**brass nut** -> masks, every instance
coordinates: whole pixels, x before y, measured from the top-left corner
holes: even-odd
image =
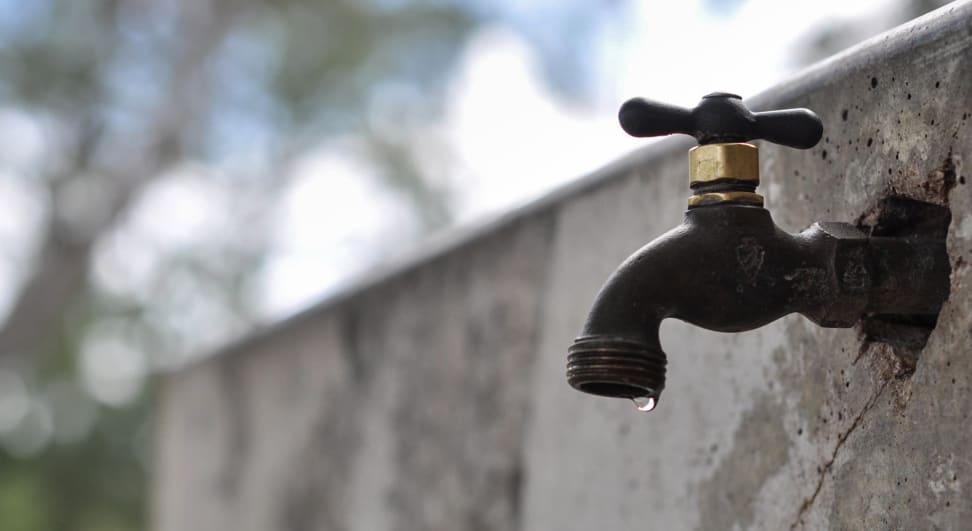
[[[722,179],[731,179],[759,183],[758,149],[755,145],[747,143],[720,143],[696,146],[689,151],[690,175],[690,183],[710,182]]]
[[[707,193],[690,196],[688,202],[689,207],[712,205],[726,202],[730,202],[758,206],[762,207],[764,203],[764,198],[759,194],[748,192],[743,192],[736,191],[732,192],[727,192]]]

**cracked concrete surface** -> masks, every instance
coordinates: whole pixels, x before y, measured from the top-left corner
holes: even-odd
[[[947,240],[952,263],[951,294],[926,345],[908,365],[886,345],[865,345],[860,330],[819,328],[800,316],[789,316],[756,331],[722,335],[670,320],[663,323],[661,341],[671,355],[665,396],[652,414],[640,414],[627,402],[575,393],[564,381],[565,350],[579,330],[597,290],[615,267],[633,251],[679,222],[687,194],[686,141],[673,140],[650,146],[526,209],[520,210],[252,337],[194,366],[166,375],[161,389],[155,479],[155,528],[162,530],[293,530],[796,529],[957,529],[972,521],[972,429],[972,181],[964,162],[972,158],[972,2],[959,2],[864,44],[750,100],[756,109],[804,106],[817,110],[826,125],[822,144],[807,152],[761,145],[761,190],[779,226],[797,232],[815,221],[856,221],[889,193],[949,204],[953,217]]]
[[[811,495],[803,501],[799,508],[798,513],[794,521],[790,526],[790,529],[794,529],[804,524],[803,517],[812,507],[837,458],[840,450],[844,444],[851,435],[860,425],[866,415],[874,405],[878,398],[880,398],[887,386],[887,381],[878,390],[878,391],[865,405],[859,414],[855,416],[849,428],[845,431],[838,435],[838,439],[829,458],[822,466],[818,467],[819,473],[815,486]]]

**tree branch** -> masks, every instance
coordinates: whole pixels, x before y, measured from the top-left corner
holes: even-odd
[[[52,202],[30,277],[23,284],[0,331],[0,364],[27,370],[36,362],[35,358],[47,350],[56,337],[66,309],[83,293],[88,284],[93,249],[99,238],[110,230],[142,190],[170,164],[179,158],[187,127],[205,103],[205,91],[200,90],[209,83],[212,70],[207,67],[207,61],[223,41],[240,7],[238,1],[212,0],[207,4],[197,1],[183,3],[185,32],[173,57],[168,82],[154,119],[139,144],[142,148],[127,151],[105,145],[90,121],[82,120],[77,137],[78,146],[70,162],[69,177],[48,179]],[[68,217],[62,215],[63,205],[58,191],[93,173],[105,176],[105,183],[95,192],[106,200],[86,205],[87,209],[98,208],[104,211],[90,213],[91,225],[79,230]],[[97,165],[95,154],[108,150],[129,154],[125,159]],[[96,183],[79,183],[87,187]]]

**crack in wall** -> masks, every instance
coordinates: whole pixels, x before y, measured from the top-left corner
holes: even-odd
[[[850,436],[858,427],[861,423],[864,417],[876,403],[883,393],[891,381],[886,379],[879,389],[868,401],[854,419],[849,428],[841,435],[839,435],[837,442],[828,461],[821,467],[813,493],[809,497],[804,499],[793,522],[789,528],[791,531],[803,523],[803,519],[814,503],[822,489],[824,483],[829,473],[835,462],[839,452]]]

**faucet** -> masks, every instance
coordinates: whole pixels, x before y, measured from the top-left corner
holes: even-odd
[[[693,110],[637,98],[625,102],[618,113],[622,128],[632,136],[647,137],[679,133],[693,135],[700,144],[689,151],[690,196],[683,222],[634,253],[617,268],[596,297],[581,334],[568,349],[567,380],[574,389],[595,395],[631,399],[642,412],[654,409],[665,386],[667,358],[659,340],[659,325],[665,318],[674,318],[717,332],[740,332],[755,329],[790,313],[800,313],[821,327],[849,328],[866,316],[935,317],[948,296],[950,268],[944,233],[934,235],[882,236],[849,223],[817,222],[799,234],[790,234],[777,227],[756,188],[759,183],[758,148],[748,141],[759,139],[799,149],[810,149],[819,142],[824,126],[811,110],[797,109],[751,112],[737,95],[717,92],[704,97]]]

